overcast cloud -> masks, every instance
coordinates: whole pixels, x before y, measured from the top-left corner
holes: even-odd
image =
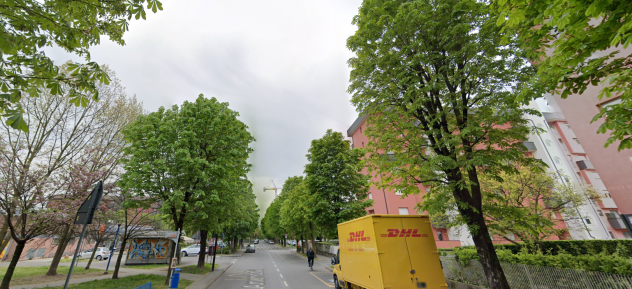
[[[357,115],[346,92],[350,71],[345,62],[353,55],[346,48],[346,39],[354,33],[355,29],[351,22],[362,0],[163,0],[163,10],[155,14],[148,13],[146,21],[131,21],[130,30],[125,36],[126,46],[117,46],[104,38],[101,45],[91,49],[92,59],[113,69],[126,88],[128,94],[137,96],[148,111],[155,111],[161,106],[169,107],[187,100],[192,101],[201,93],[208,97],[215,97],[222,102],[229,102],[231,109],[238,111],[257,141],[252,145],[255,151],[250,160],[253,167],[250,176],[262,215],[274,196],[274,191],[263,192],[263,187],[269,185],[272,179],[279,187],[288,176],[302,175],[311,140],[322,137],[328,128],[343,132],[351,125]],[[50,49],[48,54],[57,61],[78,60],[60,50]]]

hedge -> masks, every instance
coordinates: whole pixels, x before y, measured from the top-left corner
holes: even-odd
[[[561,251],[556,255],[546,255],[540,252],[535,254],[531,254],[524,250],[515,254],[509,250],[500,249],[496,251],[500,262],[560,268],[567,269],[574,269],[590,271],[595,271],[632,276],[632,259],[616,254],[611,254],[601,253],[593,255],[574,255]],[[453,252],[460,264],[466,265],[471,259],[478,260],[478,255],[475,248],[470,247],[468,248],[455,248]]]
[[[588,255],[607,254],[605,255],[617,254],[623,257],[632,257],[632,240],[628,239],[619,239],[617,240],[577,240],[547,241],[543,241],[540,246],[541,251],[546,255],[557,255],[563,253],[567,253],[571,255]],[[514,254],[521,252],[525,246],[524,245],[507,244],[503,245],[495,245],[496,250],[509,250]]]

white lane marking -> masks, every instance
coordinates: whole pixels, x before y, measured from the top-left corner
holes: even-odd
[[[277,267],[277,271],[280,272],[280,271]]]
[[[284,281],[285,286],[287,286],[289,285],[285,282],[287,281]]]
[[[280,277],[283,278],[282,274],[280,274]]]
[[[277,267],[277,265],[273,265],[276,267]]]

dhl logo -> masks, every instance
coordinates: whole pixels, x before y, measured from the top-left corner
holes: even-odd
[[[428,234],[418,234],[418,229],[401,229],[401,231],[398,229],[387,229],[388,234],[381,234],[381,237],[428,237]]]
[[[370,241],[370,237],[364,237],[364,230],[360,231],[352,232],[350,232],[350,238],[346,241],[351,242],[366,241]]]

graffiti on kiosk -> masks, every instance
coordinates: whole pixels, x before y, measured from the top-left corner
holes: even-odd
[[[167,239],[132,239],[130,247],[131,248],[128,259],[166,259],[168,243],[170,241]]]

